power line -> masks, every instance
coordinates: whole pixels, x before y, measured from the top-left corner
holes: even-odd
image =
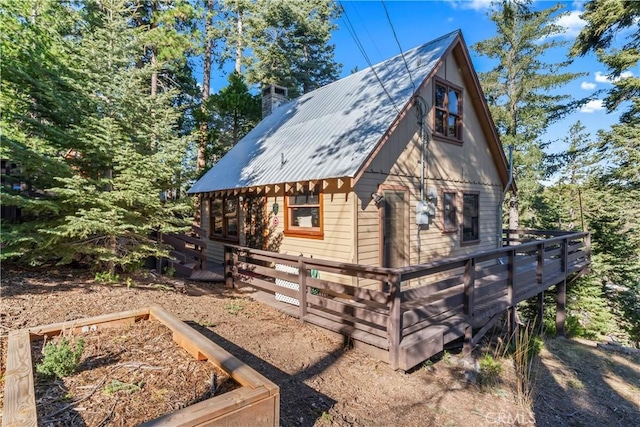
[[[373,72],[378,82],[389,99],[392,105],[399,115],[400,111],[393,100],[376,71],[361,42],[358,37],[346,11],[346,9],[340,1],[340,7],[342,11],[343,15],[346,19],[345,23],[348,30],[366,61],[369,66]]]
[[[403,61],[409,75],[409,76],[413,89],[414,94],[416,90],[415,84],[413,80],[412,75],[405,57],[394,27],[392,23],[391,19],[384,0],[380,0],[384,9],[387,19],[392,30],[393,35],[399,48]]]

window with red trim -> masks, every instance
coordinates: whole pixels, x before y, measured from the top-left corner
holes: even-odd
[[[296,235],[314,237],[322,237],[323,229],[322,206],[322,194],[312,191],[307,186],[299,191],[297,191],[292,195],[285,196],[285,234],[290,235]]]
[[[434,105],[435,109],[434,118],[434,131],[436,135],[440,135],[450,139],[462,141],[462,93],[461,89],[442,81],[436,81],[435,86]]]

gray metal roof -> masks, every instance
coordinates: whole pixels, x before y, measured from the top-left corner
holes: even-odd
[[[399,55],[315,90],[279,107],[236,144],[229,152],[190,188],[189,194],[321,179],[354,177],[395,119],[414,94],[414,90],[402,56]],[[417,88],[429,75],[460,31],[456,31],[408,51],[404,55]],[[373,71],[373,67],[389,95],[384,92]]]

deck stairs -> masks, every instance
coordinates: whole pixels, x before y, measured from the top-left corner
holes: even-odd
[[[205,234],[204,230],[196,226],[192,226],[192,230],[186,233],[166,234],[159,234],[158,241],[170,246],[169,257],[158,260],[156,267],[159,273],[167,274],[168,271],[177,276],[186,278],[199,277],[199,272],[207,272],[206,249],[207,244],[204,238]]]

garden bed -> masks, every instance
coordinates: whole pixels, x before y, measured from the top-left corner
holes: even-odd
[[[279,422],[279,388],[230,354],[158,306],[148,308],[14,331],[9,334],[3,425],[103,425],[114,423],[121,425],[160,425],[185,426],[242,424],[278,426]],[[61,380],[42,380],[40,375],[34,376],[34,368],[42,357],[41,349],[47,341],[58,341],[62,335],[73,342],[81,337],[86,345],[77,371]]]

